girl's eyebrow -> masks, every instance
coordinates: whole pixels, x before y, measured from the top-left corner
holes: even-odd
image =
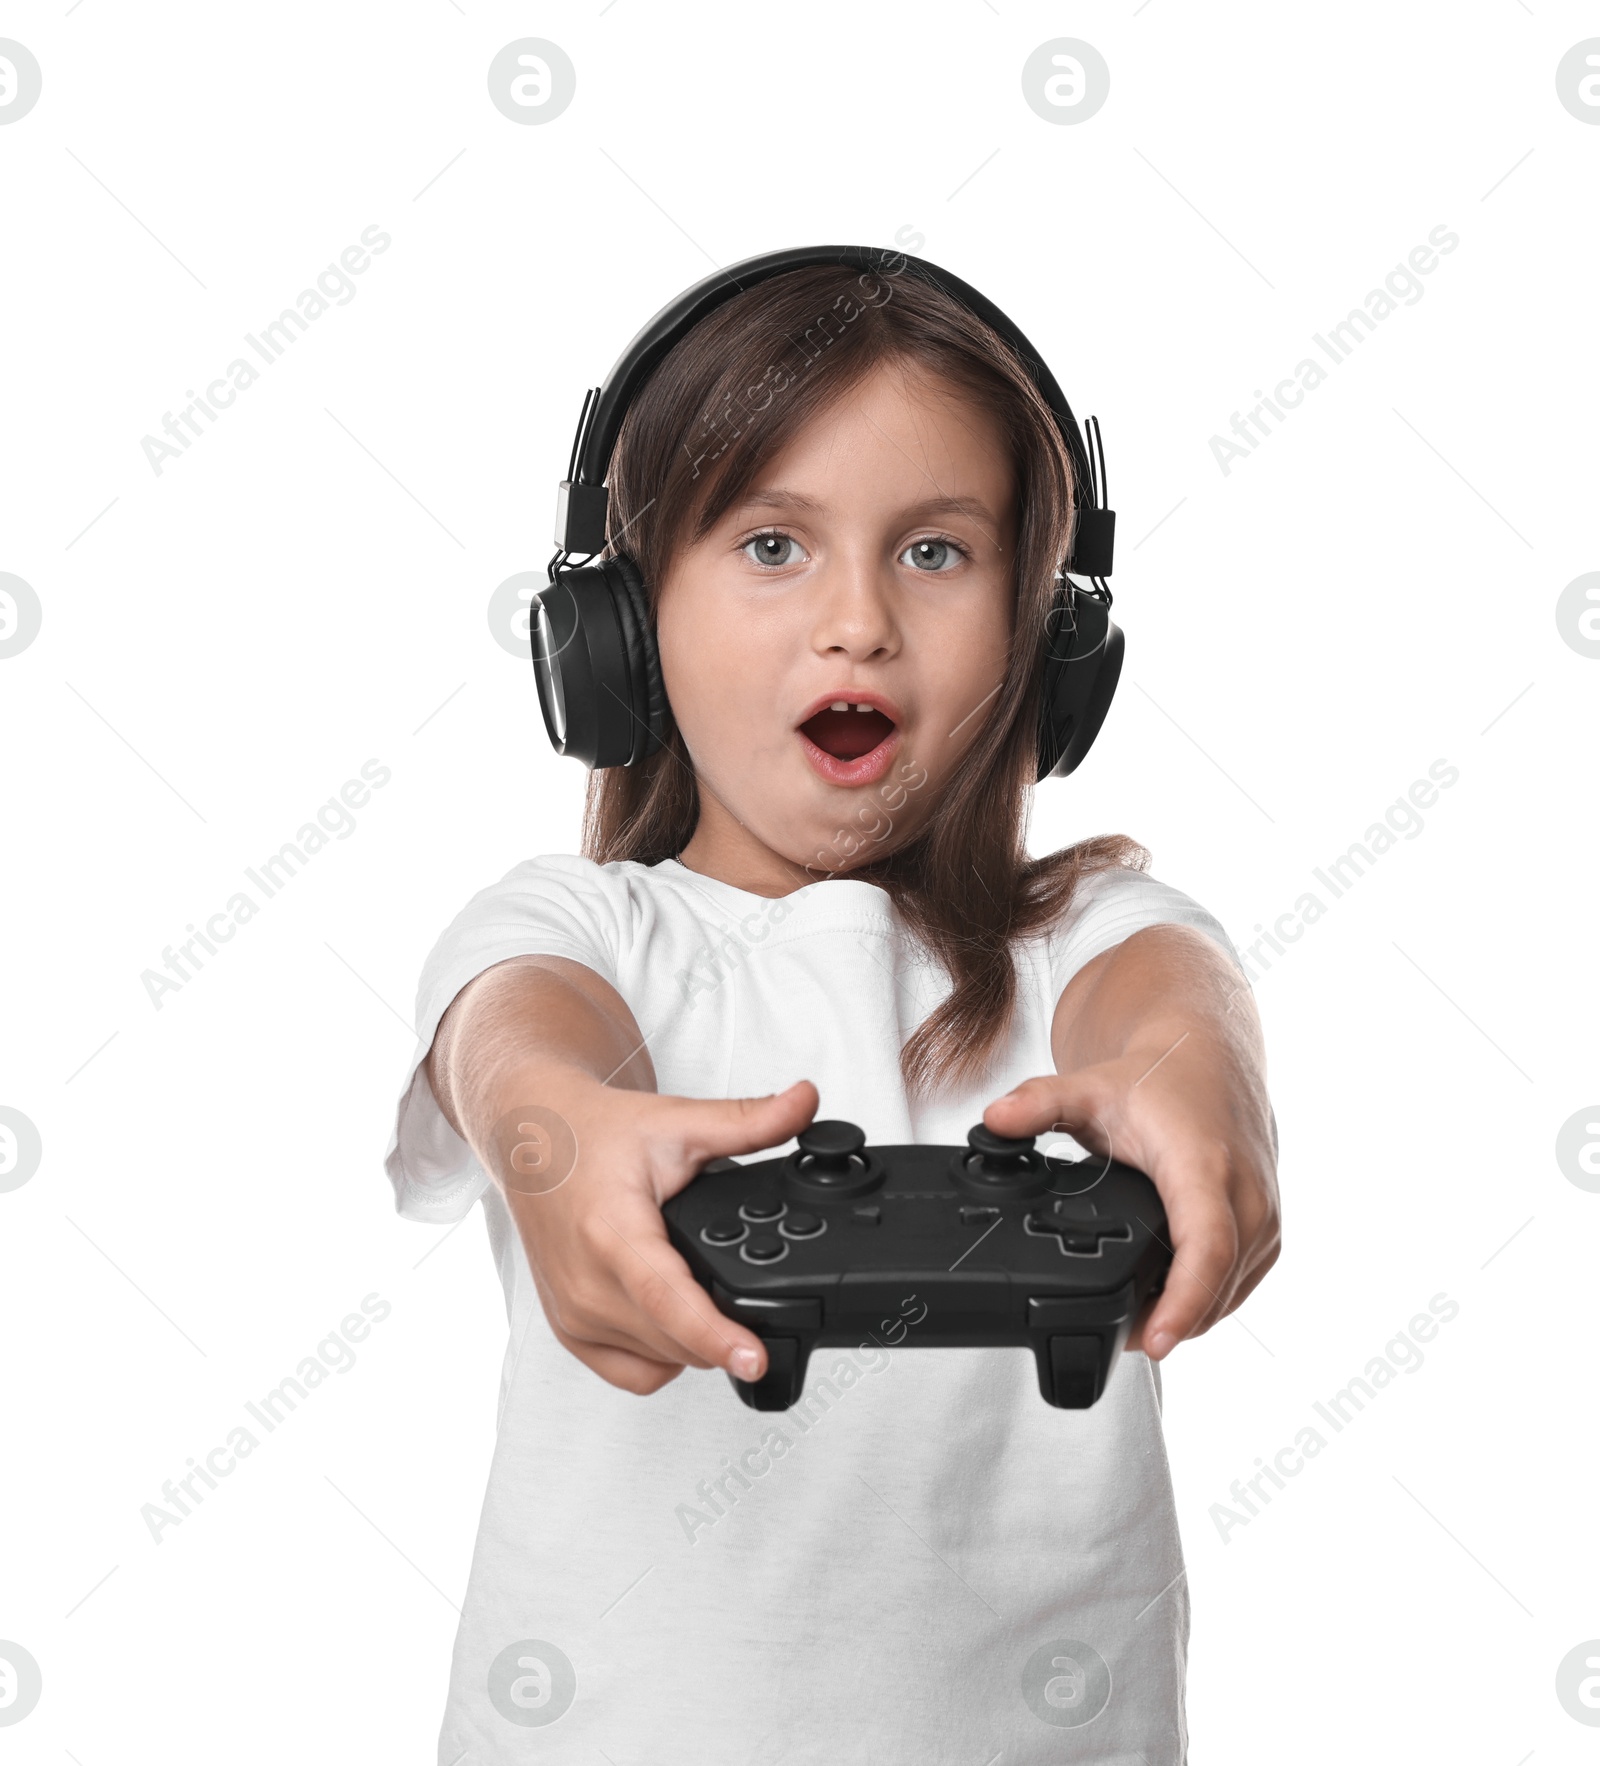
[[[982,501],[941,496],[924,499],[899,511],[899,518],[908,521],[939,514],[962,514],[987,523],[992,527],[998,524],[996,518]],[[787,508],[821,514],[828,512],[825,504],[807,495],[780,487],[770,487],[750,491],[737,506],[740,511],[756,507]]]

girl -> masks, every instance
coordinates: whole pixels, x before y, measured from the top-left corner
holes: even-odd
[[[969,310],[914,275],[811,344],[855,273],[823,266],[774,276],[705,316],[660,362],[629,410],[610,469],[609,535],[641,563],[670,708],[664,746],[641,764],[592,775],[581,850],[526,861],[472,899],[434,947],[419,984],[419,1046],[386,1165],[405,1216],[451,1223],[481,1198],[510,1316],[496,1446],[438,1746],[440,1766],[526,1760],[738,1766],[1075,1761],[1176,1766],[1187,1756],[1183,1697],[1189,1607],[1160,1421],[1159,1358],[1237,1307],[1277,1257],[1275,1142],[1255,1010],[1227,936],[1203,907],[1149,875],[1144,848],[1110,835],[1031,861],[1024,846],[1044,620],[1080,490],[1051,412],[1011,349]],[[871,1143],[962,1143],[974,1122],[1017,1137],[1059,1128],[1146,1171],[1162,1191],[1177,1255],[1167,1285],[1091,1410],[1047,1407],[1027,1350],[956,1349],[883,1351],[817,1349],[801,1403],[776,1416],[743,1409],[722,1376],[762,1374],[761,1341],[718,1311],[668,1244],[659,1208],[711,1159],[781,1150],[818,1114],[859,1123]],[[763,382],[784,387],[728,444],[729,401]]]

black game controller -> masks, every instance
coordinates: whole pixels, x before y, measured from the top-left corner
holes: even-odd
[[[721,1310],[763,1338],[769,1370],[758,1382],[733,1381],[743,1402],[760,1411],[788,1410],[801,1396],[809,1353],[818,1344],[905,1343],[909,1346],[1028,1346],[1035,1352],[1041,1393],[1053,1406],[1077,1409],[1095,1404],[1145,1302],[1161,1289],[1172,1259],[1164,1207],[1149,1177],[1115,1160],[1045,1158],[1030,1139],[1003,1138],[980,1124],[969,1131],[967,1148],[921,1145],[867,1148],[862,1130],[849,1122],[821,1120],[800,1133],[792,1155],[748,1163],[716,1159],[662,1208],[671,1241]]]

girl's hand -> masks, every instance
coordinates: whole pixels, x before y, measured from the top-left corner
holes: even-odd
[[[1186,1026],[1153,1022],[1119,1055],[1065,1073],[1033,1078],[988,1106],[983,1121],[997,1133],[1020,1137],[1062,1128],[1094,1155],[1109,1155],[1146,1173],[1154,1181],[1166,1209],[1174,1258],[1164,1291],[1136,1322],[1126,1346],[1159,1361],[1181,1340],[1202,1334],[1240,1305],[1274,1264],[1280,1248],[1275,1125],[1248,1038],[1213,1034],[1205,1021]]]
[[[811,1122],[820,1098],[809,1080],[764,1099],[703,1100],[608,1086],[576,1067],[543,1065],[520,1074],[508,1094],[537,1102],[507,1105],[496,1119],[493,1147],[475,1149],[500,1187],[517,1226],[548,1322],[561,1344],[607,1382],[643,1396],[658,1390],[687,1367],[721,1367],[742,1380],[755,1380],[766,1371],[766,1353],[758,1336],[722,1314],[669,1242],[660,1207],[715,1157],[757,1152],[782,1144]]]

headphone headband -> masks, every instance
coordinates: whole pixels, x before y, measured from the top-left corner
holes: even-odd
[[[942,290],[993,329],[1014,350],[1055,417],[1073,465],[1079,494],[1094,499],[1078,508],[1072,555],[1062,568],[1095,579],[1111,575],[1115,512],[1103,507],[1104,465],[1097,476],[1080,428],[1055,377],[1020,329],[993,303],[968,283],[924,259],[869,247],[828,245],[790,248],[744,260],[706,277],[669,303],[632,340],[612,368],[602,387],[586,396],[567,477],[560,485],[555,534],[559,554],[595,556],[605,548],[608,499],[606,476],[623,419],[634,397],[659,362],[691,328],[726,301],[773,276],[815,265],[836,265],[880,278],[909,274]]]

